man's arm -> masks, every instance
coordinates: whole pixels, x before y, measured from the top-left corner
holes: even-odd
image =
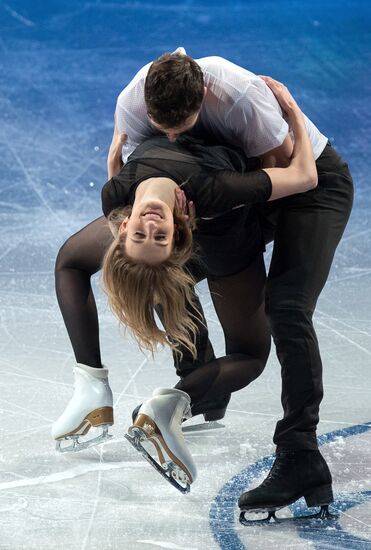
[[[273,149],[260,156],[262,163],[262,167],[265,168],[281,167],[284,168],[290,164],[290,160],[292,156],[293,150],[293,143],[290,135],[287,135],[284,141],[280,146]]]
[[[114,118],[114,130],[111,143],[109,150],[107,161],[107,165],[108,179],[110,179],[114,176],[118,175],[123,165],[122,156],[122,149],[123,145],[127,139],[127,134],[124,132],[120,134],[118,130],[116,118],[116,112]]]

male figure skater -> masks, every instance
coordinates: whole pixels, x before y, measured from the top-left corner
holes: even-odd
[[[321,359],[312,319],[318,297],[327,279],[335,251],[344,230],[351,211],[353,195],[352,179],[347,166],[329,144],[327,138],[306,118],[307,129],[311,140],[319,178],[319,185],[315,190],[269,203],[261,209],[261,218],[266,234],[266,242],[273,239],[274,246],[266,290],[266,310],[282,371],[282,394],[283,418],[277,424],[273,440],[276,445],[276,459],[270,473],[260,486],[240,496],[239,505],[242,511],[279,509],[304,496],[309,506],[326,505],[333,501],[331,473],[318,448],[316,429],[319,419],[319,405],[323,396]],[[128,135],[122,162],[138,143],[157,132],[164,132],[171,142],[185,132],[242,148],[248,156],[260,156],[264,166],[286,166],[293,147],[288,128],[276,100],[264,81],[248,71],[220,57],[207,57],[194,61],[180,47],[172,54],[166,54],[142,68],[117,99],[115,131]],[[112,164],[114,141],[107,161],[110,176],[121,168]]]

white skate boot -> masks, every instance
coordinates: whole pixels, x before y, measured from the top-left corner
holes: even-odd
[[[104,368],[93,368],[83,364],[77,364],[74,369],[75,383],[75,387],[73,395],[66,408],[62,414],[53,425],[52,430],[52,437],[57,441],[56,446],[57,451],[62,452],[75,452],[104,442],[112,437],[108,432],[108,426],[113,425],[113,401],[112,392],[108,382],[108,369]],[[87,441],[80,441],[80,437],[86,435],[90,428],[99,426],[103,427],[103,431],[101,435]],[[73,444],[61,448],[61,442],[67,440],[72,440]]]
[[[190,397],[184,392],[176,389],[158,388],[153,392],[153,396],[142,405],[136,418],[125,437],[164,478],[183,493],[189,492],[191,483],[196,479],[196,466],[187,448],[181,428],[182,420],[190,415]],[[142,444],[147,446],[147,442],[151,443],[150,450],[156,450],[158,460],[152,457]]]

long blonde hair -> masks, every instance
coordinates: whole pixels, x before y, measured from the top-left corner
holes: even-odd
[[[173,250],[169,258],[161,264],[151,265],[132,260],[125,253],[125,234],[117,232],[120,224],[131,211],[131,207],[114,209],[108,217],[108,222],[117,234],[113,242],[104,256],[102,278],[103,285],[111,309],[120,322],[131,330],[140,347],[147,349],[154,353],[157,344],[170,346],[175,353],[179,353],[179,343],[189,349],[196,358],[196,348],[195,343],[197,331],[196,322],[202,320],[200,313],[195,304],[193,289],[195,282],[193,277],[183,268],[192,255],[192,230],[176,207],[174,211],[174,221],[176,225]],[[161,306],[161,318],[165,331],[158,327],[155,317],[155,306]]]

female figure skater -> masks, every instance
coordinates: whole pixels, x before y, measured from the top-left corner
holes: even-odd
[[[246,172],[247,160],[243,154],[221,147],[203,147],[188,138],[172,144],[162,137],[152,139],[139,146],[119,175],[108,182],[102,192],[104,213],[108,215],[113,210],[117,222],[116,207],[134,203],[131,215],[120,223],[120,231],[106,258],[105,282],[114,309],[144,345],[169,342],[173,348],[178,341],[194,353],[196,327],[189,314],[198,315],[197,304],[193,303],[191,290],[194,281],[180,269],[191,253],[190,237],[180,215],[176,219],[178,227],[174,228],[173,214],[177,184],[185,183],[185,194],[194,199],[198,216],[209,217],[222,214],[240,205],[275,199],[315,187],[317,178],[312,152],[301,112],[287,90],[273,81],[269,84],[277,94],[290,119],[296,138],[294,154],[289,168]],[[143,405],[132,430],[151,425],[147,407],[157,410],[150,432],[152,441],[156,432],[160,460],[164,452],[169,455],[179,481],[187,479],[187,486],[195,477],[195,466],[185,447],[180,428],[180,423],[190,403],[221,395],[244,387],[262,372],[269,352],[269,337],[265,320],[263,299],[265,275],[262,253],[263,244],[254,213],[246,207],[211,221],[202,220],[196,234],[201,249],[215,306],[226,336],[227,357],[212,361],[184,377],[175,390],[166,389],[156,393],[151,403]],[[91,425],[107,423],[105,415],[110,408],[108,399],[100,401],[93,411],[83,407],[82,387],[89,385],[88,375],[96,379],[91,383],[102,388],[101,394],[107,396],[107,374],[100,369],[96,378],[93,368],[79,366],[83,382],[65,412],[53,427],[53,434],[56,439],[79,434]],[[153,310],[156,300],[160,303],[162,317],[168,335],[160,331],[154,322]],[[80,412],[79,424],[71,424],[71,410]],[[139,278],[141,274],[152,279],[146,282]]]

